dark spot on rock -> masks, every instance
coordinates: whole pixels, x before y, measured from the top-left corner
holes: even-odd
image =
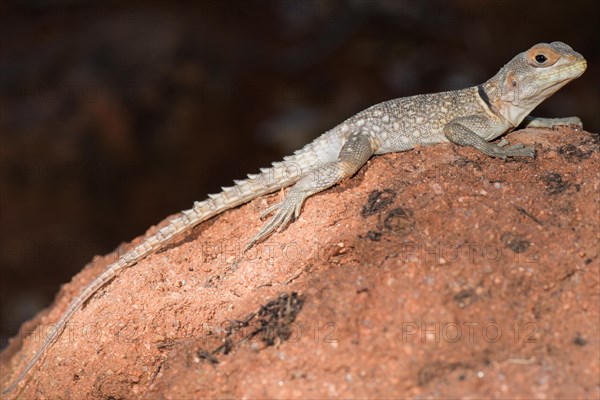
[[[213,365],[215,365],[219,364],[219,360],[214,356],[207,351],[203,349],[201,349],[197,351],[197,355],[200,360],[206,361]]]
[[[437,378],[442,377],[456,370],[461,369],[469,369],[472,367],[467,364],[459,362],[449,363],[444,363],[436,361],[426,365],[421,368],[417,373],[417,383],[419,386],[423,386],[436,379]],[[461,372],[459,376],[464,375],[464,372]]]
[[[579,162],[590,157],[592,152],[591,151],[585,152],[580,149],[572,144],[568,144],[558,148],[558,154],[564,157],[567,161],[572,163]]]
[[[382,233],[380,232],[371,230],[367,232],[367,236],[370,240],[374,241],[378,241],[381,239]]]
[[[463,308],[466,306],[470,305],[473,299],[474,291],[471,289],[466,289],[461,291],[453,296],[454,301],[459,304],[459,307]]]
[[[532,244],[530,241],[524,239],[519,235],[508,232],[501,235],[501,240],[503,244],[514,252],[518,254],[526,252]]]
[[[481,163],[477,161],[468,159],[468,158],[461,157],[455,161],[450,164],[460,167],[465,167],[471,165],[475,170],[480,171],[482,170]]]
[[[417,374],[417,383],[420,387],[425,385],[437,377],[442,371],[442,367],[437,363],[427,365],[420,369]]]
[[[590,258],[588,258],[584,261],[585,265],[590,265],[588,264],[592,263],[593,260]]]
[[[415,222],[412,210],[400,208],[396,208],[390,211],[389,211],[384,220],[384,225],[385,229],[395,232],[402,232],[411,230],[415,226]]]
[[[546,191],[548,195],[554,195],[559,194],[564,192],[571,186],[570,183],[563,181],[562,176],[557,173],[548,173],[541,178],[546,186]]]
[[[373,215],[380,212],[385,209],[396,200],[396,192],[390,189],[384,189],[383,191],[375,190],[370,193],[368,198],[367,203],[363,208],[361,214],[363,218]]]
[[[577,334],[573,340],[573,343],[578,346],[583,346],[587,345],[588,341],[584,338],[578,333]]]
[[[303,306],[305,299],[295,292],[281,294],[276,298],[261,306],[258,310],[247,315],[241,320],[228,320],[223,328],[225,336],[220,342],[219,346],[211,350],[203,348],[198,350],[197,354],[200,359],[214,365],[219,362],[217,355],[227,355],[240,345],[254,341],[258,343],[262,342],[266,346],[270,346],[287,341],[296,333],[293,323]]]

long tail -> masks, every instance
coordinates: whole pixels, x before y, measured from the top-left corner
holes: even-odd
[[[247,180],[235,181],[235,185],[231,187],[224,187],[221,193],[210,195],[205,201],[195,202],[193,208],[182,212],[167,225],[123,255],[85,288],[71,303],[45,339],[40,348],[20,373],[13,383],[4,390],[2,394],[9,392],[19,384],[48,348],[56,341],[75,312],[104,285],[115,277],[121,270],[131,267],[151,253],[159,249],[181,233],[227,210],[250,201],[253,199],[291,185],[299,180],[302,174],[320,164],[327,151],[331,149],[336,137],[332,134],[325,134],[292,155],[284,158],[284,162],[275,162],[271,168],[261,169],[261,174],[249,175]]]

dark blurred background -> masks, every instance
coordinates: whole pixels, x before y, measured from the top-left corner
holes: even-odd
[[[407,95],[461,88],[485,81],[515,55],[538,42],[562,40],[584,55],[590,64],[585,74],[539,107],[535,116],[581,116],[587,131],[600,132],[598,1],[381,1],[327,0],[323,1],[107,2],[59,1],[3,2],[1,6],[0,84],[0,195],[1,347],[22,323],[52,301],[61,284],[66,282],[97,254],[103,254],[143,233],[150,226],[237,179],[289,153],[351,115],[377,102]]]

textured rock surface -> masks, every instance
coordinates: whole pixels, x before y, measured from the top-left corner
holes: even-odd
[[[72,324],[10,398],[155,398],[248,397],[252,398],[363,397],[600,397],[599,290],[600,159],[598,136],[566,129],[529,130],[509,135],[509,140],[536,146],[537,159],[493,160],[470,149],[442,145],[374,158],[350,180],[308,200],[300,219],[242,257],[239,250],[260,226],[258,212],[276,201],[278,194],[256,200],[205,223],[174,244],[140,262],[100,290],[72,319]],[[54,305],[26,325],[37,332],[59,318],[70,300],[116,256],[117,252],[96,259],[59,292]],[[2,354],[2,388],[38,347],[40,336],[24,336],[24,328]]]

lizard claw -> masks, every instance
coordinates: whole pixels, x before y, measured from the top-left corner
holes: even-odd
[[[507,157],[534,157],[535,151],[531,148],[527,147],[522,144],[518,143],[511,146],[506,146],[507,142],[505,143],[500,142],[500,143],[490,154],[491,156],[498,157],[504,159]]]
[[[502,138],[500,142],[497,143],[497,146],[502,147],[508,150],[509,149],[518,149],[525,148],[525,146],[523,144],[519,143],[517,143],[509,147],[506,147],[509,143],[508,139]]]
[[[527,147],[520,143],[515,144],[511,146],[507,146],[508,141],[504,139],[497,144],[489,144],[483,151],[490,156],[505,159],[508,157],[534,157],[535,152],[531,147]]]
[[[506,138],[502,138],[497,144],[497,146],[502,147],[503,147],[509,144],[509,142]]]
[[[533,157],[535,153],[533,149],[527,147],[520,143],[517,143],[511,146],[506,146],[510,143],[507,139],[503,138],[495,145],[495,148],[491,151],[490,155],[504,159],[507,157],[524,156]]]
[[[292,189],[285,198],[283,202],[275,204],[264,211],[261,215],[261,219],[274,211],[276,211],[274,215],[248,243],[244,248],[244,252],[251,248],[255,244],[269,236],[275,231],[284,229],[289,223],[293,217],[297,218],[300,213],[302,205],[306,197],[300,192],[294,192]]]
[[[568,117],[566,118],[559,118],[555,120],[555,122],[554,127],[559,126],[566,126],[576,130],[582,130],[583,128],[583,124],[580,118],[576,117]]]
[[[279,208],[279,206],[280,208],[282,203],[280,202],[281,203],[277,203],[269,207],[261,213],[259,217],[261,220],[263,219],[275,210]]]
[[[537,128],[544,128],[555,129],[561,126],[566,126],[576,130],[583,130],[583,125],[581,119],[577,117],[568,117],[564,118],[535,118],[528,123],[526,127]]]
[[[518,143],[508,147],[504,147],[503,150],[506,156],[508,156],[512,157],[517,156],[534,157],[535,153],[535,151],[531,148],[527,147],[522,144]]]

